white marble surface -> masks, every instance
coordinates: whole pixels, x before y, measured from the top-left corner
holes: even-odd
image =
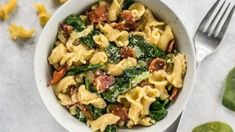
[[[35,46],[41,30],[35,13],[32,7],[32,4],[41,0],[17,0],[19,1],[17,10],[16,10],[8,21],[0,21],[0,73],[0,132],[14,132],[18,131],[23,132],[65,132],[66,130],[59,125],[48,112],[42,102],[39,96],[34,79],[33,65]],[[234,37],[235,33],[235,17],[233,17],[232,22],[219,49],[214,54],[204,61],[199,70],[196,88],[201,87],[205,89],[214,89],[212,93],[208,93],[208,95],[221,91],[223,80],[228,72],[235,64],[235,41]],[[170,6],[181,18],[188,29],[191,36],[194,34],[197,27],[204,16],[215,0],[164,0],[166,4]],[[7,30],[7,26],[12,23],[21,24],[30,27],[35,27],[37,30],[37,34],[34,38],[27,41],[11,41]],[[206,110],[202,109],[196,113],[192,113],[190,110],[194,109],[194,107],[199,107],[204,108],[205,103],[190,103],[188,106],[189,108],[186,113],[189,117],[203,117],[204,121],[214,119],[212,114],[218,110],[212,106],[212,108],[205,111],[211,112],[207,117],[201,114]],[[192,126],[198,123],[197,118],[193,118],[196,120],[183,119],[188,123],[179,128],[179,132],[186,132],[190,131]],[[58,7],[52,2],[55,0],[42,0],[52,13]],[[199,102],[203,101],[200,97],[200,92],[204,92],[202,91],[192,93],[198,95]],[[174,126],[167,131],[172,132],[176,132],[176,127]],[[8,0],[0,0],[0,3],[6,2]],[[205,85],[206,82],[210,82],[210,84]],[[234,117],[234,113],[230,116]],[[219,117],[225,119],[225,117]],[[218,98],[215,99],[219,101]]]

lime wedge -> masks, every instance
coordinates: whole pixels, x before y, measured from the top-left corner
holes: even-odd
[[[209,122],[201,125],[195,128],[194,128],[192,132],[233,132],[232,128],[227,124],[226,123],[215,121],[217,122]]]
[[[235,111],[235,68],[233,68],[231,72],[228,75],[225,82],[225,88],[223,97],[222,102],[223,105],[227,108],[233,111]]]

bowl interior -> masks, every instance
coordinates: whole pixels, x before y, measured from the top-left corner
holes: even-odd
[[[82,12],[98,0],[70,0],[60,8],[54,14],[48,23],[44,28],[42,32],[36,49],[34,66],[35,70],[35,76],[38,89],[41,97],[44,103],[51,114],[59,123],[69,131],[77,131],[81,130],[85,132],[86,131],[90,131],[89,127],[77,120],[69,114],[65,108],[59,104],[55,95],[52,89],[47,87],[47,83],[51,76],[50,67],[48,63],[47,58],[50,53],[55,41],[58,29],[59,24],[68,16],[72,14],[76,14]],[[195,75],[195,61],[194,48],[190,38],[185,28],[177,16],[162,2],[158,0],[136,0],[141,2],[152,11],[156,18],[161,20],[165,22],[171,26],[173,31],[175,35],[179,51],[187,55],[187,71],[184,82],[183,89],[177,99],[175,103],[172,104],[168,110],[168,116],[151,127],[142,127],[127,131],[147,131],[151,132],[162,131],[169,127],[176,119],[182,111],[191,93]]]

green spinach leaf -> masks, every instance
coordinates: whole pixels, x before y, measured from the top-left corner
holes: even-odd
[[[104,109],[100,109],[93,106],[94,105],[89,104],[88,107],[88,109],[91,113],[93,118],[96,119],[103,115],[105,112],[105,110]]]
[[[121,62],[121,54],[120,56],[121,49],[114,44],[111,43],[107,48],[106,51],[106,53],[109,59],[109,61],[108,59],[109,63],[114,63],[115,64],[119,62],[120,60]]]
[[[145,67],[138,67],[140,66],[136,67],[129,68],[125,70],[124,71],[124,75],[126,78],[130,78],[130,82],[132,87],[136,86],[137,85],[142,81],[147,79],[149,77],[149,73]]]
[[[105,128],[104,132],[117,132],[117,126],[115,125],[109,125]]]
[[[150,116],[153,120],[158,121],[162,120],[163,119],[167,116],[168,113],[167,110],[163,109],[162,110],[154,111],[150,111]]]
[[[78,74],[90,71],[96,70],[102,67],[104,65],[98,64],[91,64],[89,65],[85,65],[73,68],[68,71],[67,75],[73,75],[71,76]]]
[[[85,116],[83,114],[79,108],[77,108],[76,112],[77,112],[75,116],[79,121],[86,123],[86,121],[87,121]]]
[[[142,81],[148,78],[149,74],[150,73],[146,71],[148,70],[142,67],[135,67],[133,68],[129,68],[124,71],[124,75],[115,79],[115,82],[113,86],[111,86],[111,88],[104,92],[102,94],[105,100],[107,100],[109,102],[115,102],[117,97],[119,95],[128,91],[133,87],[137,85]]]
[[[138,75],[142,74],[142,73],[147,71],[147,69],[143,67],[132,67],[124,70],[124,75],[129,78],[133,78],[137,76]]]
[[[116,100],[116,99],[120,93],[116,87],[112,86],[113,87],[109,87],[111,88],[102,93],[103,98],[109,102],[115,102]]]
[[[81,19],[79,15],[72,15],[68,17],[65,21],[66,24],[73,26],[75,30],[79,32],[83,31],[86,27],[86,23]]]
[[[164,101],[157,99],[156,100],[156,101],[151,104],[150,109],[150,116],[153,120],[157,121],[161,120],[166,117],[167,113],[168,113],[166,109],[167,108],[169,104],[169,100],[164,100]]]
[[[163,50],[156,46],[150,44],[146,41],[145,40],[143,37],[139,36],[137,36],[133,35],[129,37],[129,42],[131,46],[138,46],[139,48],[143,53],[144,54],[140,56],[139,59],[144,60],[146,60],[158,57],[160,58],[164,58],[166,57],[166,53]]]
[[[235,111],[235,68],[233,68],[231,72],[228,75],[225,82],[225,89],[222,101],[222,104],[227,108],[233,111]]]
[[[143,72],[142,74],[138,75],[131,79],[131,83],[132,87],[134,87],[138,85],[140,82],[141,84],[141,81],[145,80],[149,77],[150,73],[148,72]]]
[[[161,110],[165,108],[164,107],[162,103],[161,104],[159,100],[157,100],[151,104],[150,109],[150,110],[155,111]]]
[[[131,85],[129,79],[130,78],[121,77],[117,77],[115,80],[115,81],[114,85],[110,87],[111,88],[102,93],[104,99],[108,101],[109,102],[115,102],[117,97],[121,94],[127,92],[129,89],[130,91]]]
[[[96,88],[94,87],[88,78],[86,78],[85,81],[85,88],[89,91],[93,93],[97,92]]]
[[[123,4],[123,8],[121,9],[126,10],[136,1],[134,0],[125,0]]]
[[[93,30],[86,36],[80,39],[80,40],[82,43],[90,48],[95,48],[96,44],[94,40],[93,41],[93,37],[96,35],[99,35],[101,33],[97,30],[95,29]]]

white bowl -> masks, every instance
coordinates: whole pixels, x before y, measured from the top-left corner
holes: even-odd
[[[39,93],[44,103],[51,114],[64,128],[71,132],[79,131],[84,132],[91,131],[87,125],[79,121],[69,114],[65,108],[59,104],[55,95],[51,87],[47,87],[47,83],[51,76],[50,66],[48,63],[47,58],[51,51],[53,47],[56,37],[59,25],[65,18],[72,14],[80,13],[85,10],[90,6],[98,0],[70,0],[56,11],[48,23],[44,28],[37,45],[35,56],[34,68],[36,81]],[[158,0],[136,0],[143,3],[146,7],[150,8],[157,18],[165,22],[171,26],[176,37],[179,50],[187,56],[187,71],[184,82],[183,89],[177,99],[176,102],[171,105],[168,110],[168,115],[162,120],[158,122],[154,125],[150,127],[139,127],[139,128],[124,130],[127,131],[141,131],[156,132],[163,131],[169,127],[177,118],[180,114],[184,108],[193,88],[193,84],[195,76],[196,66],[195,60],[194,47],[192,42],[184,26],[177,16],[173,11],[162,2]]]

